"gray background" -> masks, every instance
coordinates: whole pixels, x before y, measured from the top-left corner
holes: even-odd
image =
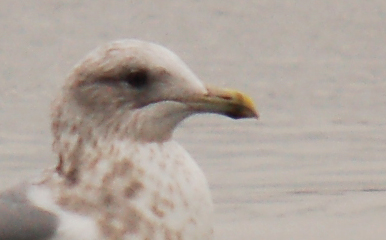
[[[257,103],[261,114],[260,121],[247,120],[237,121],[213,115],[196,116],[183,123],[174,135],[189,151],[202,167],[209,180],[216,205],[216,239],[384,239],[386,234],[386,93],[386,2],[382,0],[323,0],[187,1],[115,1],[85,0],[51,1],[47,0],[21,1],[1,0],[0,5],[0,172],[0,188],[5,188],[23,179],[38,174],[41,169],[54,165],[57,161],[51,152],[51,138],[49,128],[49,105],[73,65],[89,51],[101,43],[122,38],[137,38],[161,43],[176,52],[204,82],[239,89],[250,94]]]

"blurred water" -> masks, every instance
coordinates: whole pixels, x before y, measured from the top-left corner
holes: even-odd
[[[161,43],[172,49],[186,61],[203,81],[212,84],[240,89],[250,94],[257,103],[261,114],[261,120],[236,121],[212,115],[203,115],[189,119],[180,126],[175,136],[189,151],[203,168],[210,182],[216,205],[216,239],[383,239],[386,232],[384,221],[386,214],[386,164],[384,159],[386,146],[386,67],[386,2],[382,1],[314,1],[210,1],[128,2],[120,1],[7,1],[0,2],[1,30],[5,35],[0,39],[0,125],[0,187],[4,188],[37,173],[43,168],[54,165],[56,161],[50,150],[49,105],[70,68],[86,53],[100,43],[115,39],[136,37]]]

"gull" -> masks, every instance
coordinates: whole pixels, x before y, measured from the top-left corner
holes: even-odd
[[[206,177],[195,161],[190,156],[172,137],[172,133],[179,123],[189,116],[199,113],[216,113],[236,119],[259,117],[251,98],[241,92],[204,85],[179,57],[169,50],[157,44],[138,40],[128,39],[108,43],[94,50],[76,65],[67,78],[59,95],[52,104],[52,117],[53,150],[57,158],[57,164],[54,168],[45,170],[38,178],[21,183],[0,193],[0,240],[151,240],[213,240],[213,203]]]

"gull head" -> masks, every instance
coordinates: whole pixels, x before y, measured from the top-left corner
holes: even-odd
[[[52,129],[56,140],[62,132],[81,134],[86,135],[92,131],[108,138],[118,138],[147,142],[160,142],[169,140],[176,126],[185,118],[197,113],[216,113],[236,119],[243,118],[258,118],[258,113],[250,97],[238,91],[218,88],[203,84],[199,79],[178,56],[166,48],[156,44],[137,40],[122,40],[109,43],[94,50],[78,63],[68,77],[60,95],[54,103],[52,112],[53,120]]]

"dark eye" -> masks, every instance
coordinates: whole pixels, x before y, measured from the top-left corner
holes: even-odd
[[[136,70],[129,73],[125,76],[123,77],[122,81],[129,86],[137,89],[142,88],[148,84],[148,74],[146,70]]]

